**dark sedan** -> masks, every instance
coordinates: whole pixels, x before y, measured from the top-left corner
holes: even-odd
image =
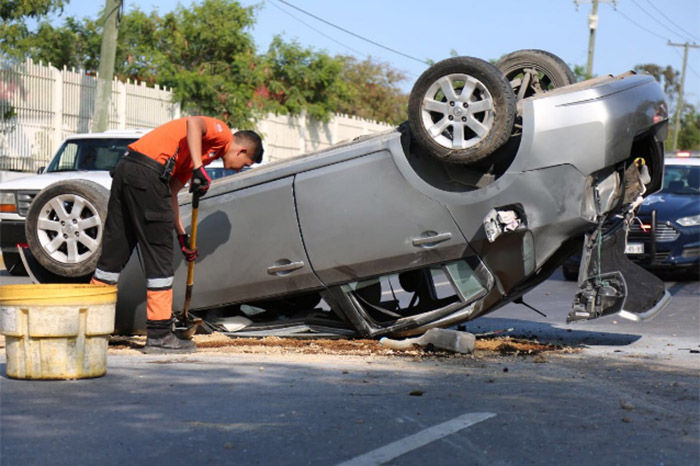
[[[627,252],[631,259],[650,269],[683,270],[697,279],[700,271],[700,158],[675,158],[666,160],[664,187],[659,193],[647,197],[641,206],[637,217],[639,220],[631,225],[627,247]]]
[[[636,216],[630,224],[629,233],[625,251],[631,260],[650,270],[685,273],[688,278],[698,279],[700,274],[700,158],[665,158],[665,164],[663,188],[659,192],[646,197]],[[578,274],[580,254],[575,254],[562,266],[566,279],[575,280]]]

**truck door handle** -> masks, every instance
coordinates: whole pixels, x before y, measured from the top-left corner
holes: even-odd
[[[442,242],[449,241],[452,237],[451,232],[439,233],[433,231],[429,231],[422,234],[421,236],[413,238],[412,241],[413,246],[418,247],[427,248],[431,248]]]
[[[299,261],[293,262],[286,259],[277,261],[274,265],[267,268],[267,273],[271,275],[277,275],[282,276],[304,267],[304,261]]]

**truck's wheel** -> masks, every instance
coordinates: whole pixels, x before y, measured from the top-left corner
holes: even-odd
[[[576,82],[575,76],[567,64],[557,56],[547,51],[533,49],[531,50],[521,50],[513,52],[504,56],[496,63],[496,67],[502,72],[510,83],[518,101],[522,99],[547,92],[556,88],[565,86]]]
[[[26,236],[31,252],[39,263],[51,272],[64,277],[82,277],[90,274],[95,270],[101,251],[102,238],[107,212],[109,191],[97,183],[86,180],[65,180],[49,185],[35,197],[28,211],[25,228]]]
[[[418,79],[411,92],[409,102],[409,122],[412,133],[418,143],[434,156],[447,162],[468,164],[483,160],[508,140],[512,130],[515,112],[515,97],[508,82],[497,68],[485,61],[470,57],[455,57],[437,63],[424,72]]]

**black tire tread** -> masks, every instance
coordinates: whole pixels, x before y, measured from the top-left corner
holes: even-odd
[[[573,72],[570,68],[561,58],[550,52],[537,49],[523,49],[508,54],[499,59],[496,66],[506,77],[509,81],[509,76],[526,67],[534,67],[548,76],[555,88],[562,87],[576,82],[576,78]]]

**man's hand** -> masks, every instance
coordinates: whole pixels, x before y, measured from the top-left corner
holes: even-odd
[[[178,239],[183,255],[188,262],[194,261],[198,256],[198,249],[193,250],[189,249],[189,234],[182,234],[178,235]]]
[[[201,166],[193,171],[193,173],[189,191],[192,193],[196,192],[197,195],[201,197],[205,195],[209,188],[210,187],[211,179],[204,168],[204,166]]]

